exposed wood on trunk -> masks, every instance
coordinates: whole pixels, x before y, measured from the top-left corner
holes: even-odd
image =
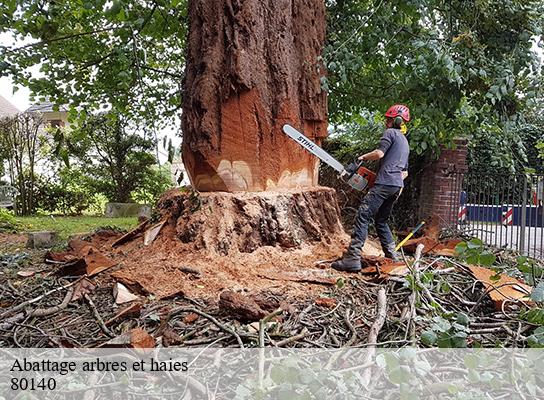
[[[325,38],[325,8],[323,0],[249,0],[242,2],[227,0],[190,1],[188,48],[183,111],[183,159],[193,186],[200,191],[256,191],[317,185],[318,161],[281,132],[283,124],[290,123],[318,142],[327,135],[327,105],[325,92],[321,90],[320,78],[326,73],[320,60]]]

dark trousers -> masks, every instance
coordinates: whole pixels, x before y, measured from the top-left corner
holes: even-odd
[[[352,234],[352,239],[349,247],[344,257],[346,258],[359,260],[361,251],[368,235],[368,225],[374,221],[377,232],[382,248],[387,256],[394,252],[395,245],[393,236],[388,223],[394,204],[399,196],[401,189],[400,187],[376,184],[369,190],[367,194],[362,200],[357,214]]]

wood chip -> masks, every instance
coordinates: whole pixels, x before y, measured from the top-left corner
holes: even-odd
[[[494,303],[496,309],[501,311],[503,302],[515,300],[521,301],[527,304],[532,303],[529,297],[532,289],[530,286],[525,284],[514,278],[504,274],[498,274],[499,280],[495,280],[491,277],[497,277],[497,273],[495,271],[485,268],[473,265],[468,265],[469,269],[474,277],[483,284],[490,297]]]
[[[87,295],[92,293],[96,289],[96,285],[93,282],[86,278],[83,278],[74,285],[74,293],[71,301],[77,301],[82,298],[87,294]]]
[[[121,237],[114,242],[112,243],[112,247],[116,247],[121,245],[129,241],[130,241],[139,235],[144,231],[150,221],[146,220],[131,231]]]
[[[126,286],[125,286],[121,283],[117,282],[116,287],[115,285],[113,290],[114,290],[113,294],[115,299],[116,304],[124,304],[129,302],[134,301],[139,299],[139,297],[131,293]]]
[[[36,272],[35,271],[27,270],[22,270],[17,272],[17,275],[21,277],[30,277],[34,276]]]
[[[220,294],[219,304],[219,308],[230,315],[243,322],[257,321],[264,318],[268,313],[261,309],[257,303],[251,299],[235,292],[226,290]]]
[[[320,297],[315,300],[315,304],[318,306],[319,306],[332,309],[336,307],[337,306],[337,302],[336,299],[330,298]]]
[[[166,221],[167,220],[164,220],[153,226],[147,230],[145,231],[144,238],[144,245],[147,246],[153,242],[160,232]]]
[[[140,315],[142,307],[142,303],[134,303],[123,308],[116,314],[111,318],[105,322],[105,325],[108,326],[120,320],[133,317],[136,317]]]
[[[194,313],[189,313],[183,318],[183,322],[187,324],[191,324],[195,322],[199,318],[198,314]]]
[[[144,330],[140,328],[136,328],[128,332],[122,334],[112,339],[100,346],[101,347],[111,348],[124,347],[134,348],[136,349],[153,348],[155,345],[155,339]]]

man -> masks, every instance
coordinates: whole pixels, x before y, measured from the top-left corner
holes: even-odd
[[[361,270],[361,251],[367,238],[369,225],[374,219],[376,228],[385,256],[394,260],[398,260],[398,255],[395,250],[395,243],[388,222],[394,204],[401,192],[404,185],[403,182],[407,175],[409,148],[408,142],[405,136],[406,125],[410,120],[410,113],[408,107],[404,105],[393,105],[386,113],[386,129],[380,141],[379,147],[373,151],[360,156],[359,160],[367,161],[380,160],[380,164],[375,183],[362,200],[354,225],[351,242],[349,247],[341,259],[332,263],[332,268],[342,271],[357,272]]]

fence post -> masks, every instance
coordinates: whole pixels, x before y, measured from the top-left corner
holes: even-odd
[[[522,196],[522,202],[520,227],[518,231],[518,250],[522,256],[525,252],[525,237],[526,225],[527,213],[526,215],[527,209],[527,176],[524,175],[524,180]]]

